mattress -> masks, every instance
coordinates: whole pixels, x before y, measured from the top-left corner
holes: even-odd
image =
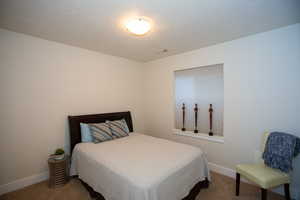
[[[80,143],[75,146],[72,156],[71,171],[71,175],[78,175],[80,179],[87,183],[96,191],[102,194],[106,200],[180,200],[187,195],[196,183],[210,177],[206,159],[203,153],[199,148],[137,133],[131,133],[126,137],[96,144],[92,143]]]

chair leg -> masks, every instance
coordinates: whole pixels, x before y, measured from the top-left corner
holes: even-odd
[[[288,184],[284,184],[284,186],[285,196],[286,200],[290,200],[291,199],[290,196],[289,184],[287,183]]]
[[[267,200],[267,190],[263,188],[261,188],[261,200]]]
[[[240,182],[240,174],[238,173],[236,173],[236,196],[239,196]]]

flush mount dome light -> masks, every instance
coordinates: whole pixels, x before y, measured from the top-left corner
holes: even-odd
[[[130,32],[136,35],[144,35],[151,30],[151,26],[150,22],[146,19],[142,17],[138,17],[136,18],[135,18],[128,20],[125,24],[126,29]]]

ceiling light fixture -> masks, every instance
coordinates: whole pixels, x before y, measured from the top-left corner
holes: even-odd
[[[136,35],[140,36],[144,35],[149,32],[151,28],[151,24],[150,24],[149,20],[148,20],[143,17],[139,17],[135,18],[128,20],[125,24],[126,29],[130,32]]]

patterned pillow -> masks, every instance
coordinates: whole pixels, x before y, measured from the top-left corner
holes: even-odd
[[[126,119],[124,119],[120,120],[108,121],[106,122],[109,123],[109,126],[114,137],[118,138],[128,136],[129,134],[129,129],[125,120]]]
[[[113,138],[113,137],[110,127],[108,123],[97,123],[93,124],[89,124],[89,126],[93,140],[94,143],[98,143],[110,140],[114,139]]]

